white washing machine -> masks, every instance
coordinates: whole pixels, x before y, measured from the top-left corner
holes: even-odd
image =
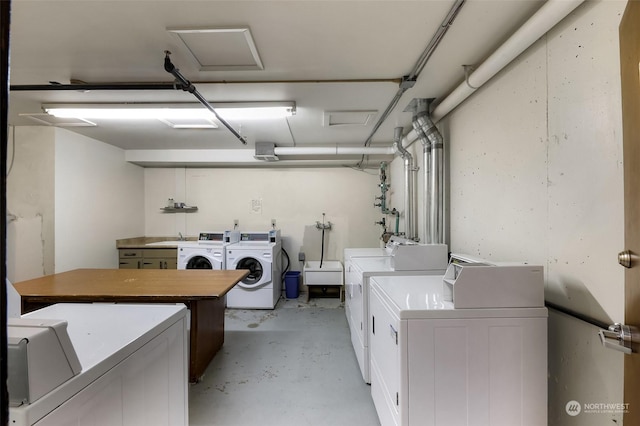
[[[279,230],[271,230],[266,232],[259,232],[241,233],[239,242],[226,248],[226,269],[249,269],[249,275],[242,280],[227,293],[227,308],[259,309],[273,309],[281,296],[282,286],[281,254],[282,248]]]
[[[235,231],[213,232],[200,232],[198,241],[189,244],[181,245],[178,249],[177,269],[210,269],[219,270],[226,269],[225,254],[225,247],[231,244],[238,242],[240,238],[240,231]]]

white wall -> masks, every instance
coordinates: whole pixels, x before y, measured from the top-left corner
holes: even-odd
[[[144,176],[142,168],[125,162],[122,149],[61,129],[56,129],[55,166],[55,271],[60,272],[78,268],[118,268],[118,256],[115,243],[117,239],[143,235],[144,227]]]
[[[7,202],[7,276],[12,283],[54,273],[54,161],[55,129],[50,127],[10,127],[8,153]]]
[[[618,1],[586,2],[492,80],[438,124],[448,145],[450,189],[450,249],[454,252],[468,253],[495,260],[522,260],[544,265],[546,274],[546,298],[550,301],[608,323],[622,322],[624,316],[624,270],[616,264],[616,255],[623,246],[623,185],[618,27],[626,2]],[[549,424],[588,426],[622,422],[622,413],[584,413],[577,417],[568,417],[564,406],[570,401],[601,403],[623,402],[622,388],[623,358],[619,353],[602,348],[597,337],[598,328],[552,311],[549,321]],[[394,181],[401,182],[397,158],[391,168]],[[394,193],[403,194],[397,186]]]
[[[326,213],[326,220],[332,223],[332,230],[325,232],[325,260],[342,260],[344,247],[378,247],[382,229],[373,223],[382,217],[378,209],[373,207],[374,197],[379,195],[379,180],[377,170],[363,172],[345,168],[296,168],[194,169],[164,169],[146,168],[145,173],[145,194],[146,236],[176,236],[179,232],[186,236],[196,236],[203,231],[220,231],[234,228],[234,220],[238,219],[240,231],[265,231],[271,228],[271,219],[275,219],[277,228],[281,229],[285,248],[291,258],[293,270],[301,270],[302,265],[298,265],[298,251],[304,251],[307,260],[319,260],[321,253],[321,232],[315,228],[316,221],[322,221],[322,213]],[[161,212],[160,208],[166,206],[168,198],[198,207],[198,212],[170,214]]]
[[[62,129],[35,126],[15,128],[15,158],[7,183],[8,235],[7,241],[8,279],[15,282],[76,268],[118,268],[118,260],[115,239],[144,235],[144,177],[142,168],[125,162],[123,150]],[[10,159],[13,144],[10,142]]]

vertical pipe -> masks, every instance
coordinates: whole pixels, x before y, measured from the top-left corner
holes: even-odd
[[[415,112],[412,121],[412,126],[423,146],[423,183],[424,187],[423,204],[423,215],[424,241],[427,243],[435,243],[432,241],[430,215],[429,211],[431,203],[431,187],[430,182],[432,145],[424,129],[428,129],[427,123],[427,119],[429,104],[432,100],[428,99],[418,98],[414,100],[415,102]]]
[[[415,172],[413,164],[413,159],[410,153],[402,147],[402,137],[403,127],[396,127],[394,130],[394,147],[398,153],[399,152],[403,159],[404,166],[404,170],[405,224],[405,236],[409,239],[417,240],[417,236],[415,234],[415,222],[414,203],[415,194],[413,178]]]
[[[429,211],[430,207],[431,197],[430,174],[431,174],[431,153],[432,155],[431,143],[423,143],[423,184],[424,188],[423,201],[423,214],[424,234],[425,242],[429,244],[433,244],[431,233],[431,228]]]
[[[426,197],[428,201],[425,205],[428,209],[428,218],[427,222],[428,234],[427,242],[435,244],[444,243],[444,167],[443,138],[428,114],[427,109],[421,106],[421,100],[418,100],[418,111],[415,116],[413,122],[413,126],[424,145],[429,144],[430,154],[428,157],[425,153],[425,161],[429,160],[429,166],[428,177],[425,177],[425,183],[428,183],[426,191]]]
[[[443,167],[444,159],[442,137],[439,142],[432,144],[431,169],[431,177],[432,211],[432,231],[434,242],[439,244],[444,242],[443,224],[444,218],[444,165]]]

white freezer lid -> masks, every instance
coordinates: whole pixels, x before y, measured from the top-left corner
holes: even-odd
[[[519,262],[511,261],[495,261],[486,259],[476,256],[467,254],[455,253],[451,253],[450,257],[452,263],[458,263],[474,265],[501,266],[510,266],[525,265],[528,263],[523,261]]]
[[[25,314],[22,318],[49,319],[59,319],[68,321],[67,331],[82,367],[82,372],[58,387],[55,392],[50,392],[32,404],[11,409],[14,415],[31,419],[40,419],[119,363],[176,322],[186,318],[187,310],[185,304],[156,304],[62,303],[53,305]]]
[[[156,328],[164,329],[186,314],[186,307],[182,304],[123,304],[101,303],[59,303],[31,312],[22,316],[24,318],[51,319],[60,319],[68,321],[67,331],[75,349],[83,371],[90,369],[98,363],[103,361],[144,334]]]
[[[345,261],[348,259],[358,257],[371,257],[390,256],[390,251],[388,251],[384,248],[344,248],[344,255]]]
[[[388,256],[380,256],[378,257],[358,257],[352,259],[353,265],[361,271],[363,272],[372,271],[394,271],[391,267],[391,258]]]
[[[403,270],[397,271],[391,267],[391,258],[387,256],[385,257],[362,257],[352,258],[353,266],[359,270],[366,277],[381,275],[437,275],[442,276],[446,269],[428,270]]]
[[[476,318],[547,317],[547,308],[509,308],[455,309],[452,302],[443,300],[443,286],[442,282],[443,276],[432,276],[424,275],[422,276],[377,276],[371,278],[371,288],[378,292],[383,299],[400,319],[437,319]]]

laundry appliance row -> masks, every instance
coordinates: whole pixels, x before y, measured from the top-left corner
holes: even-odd
[[[414,241],[393,235],[384,248],[344,248],[345,270],[345,313],[349,327],[351,340],[362,376],[366,383],[371,383],[369,337],[368,331],[370,319],[369,310],[370,288],[370,279],[375,276],[434,275],[443,276],[448,266],[448,247],[444,244],[419,244]]]
[[[263,232],[241,232],[237,230],[218,232],[201,232],[197,242],[187,243],[178,247],[178,269],[249,270],[249,274],[228,292],[226,296],[227,308],[262,309],[273,309],[280,297],[282,289],[282,246],[280,230],[273,229]]]
[[[443,425],[480,426],[536,426],[547,423],[547,310],[544,306],[544,292],[543,267],[526,263],[494,262],[466,255],[452,254],[445,275],[372,275],[369,282],[368,321],[367,326],[371,390],[372,398],[382,426],[439,426]]]

